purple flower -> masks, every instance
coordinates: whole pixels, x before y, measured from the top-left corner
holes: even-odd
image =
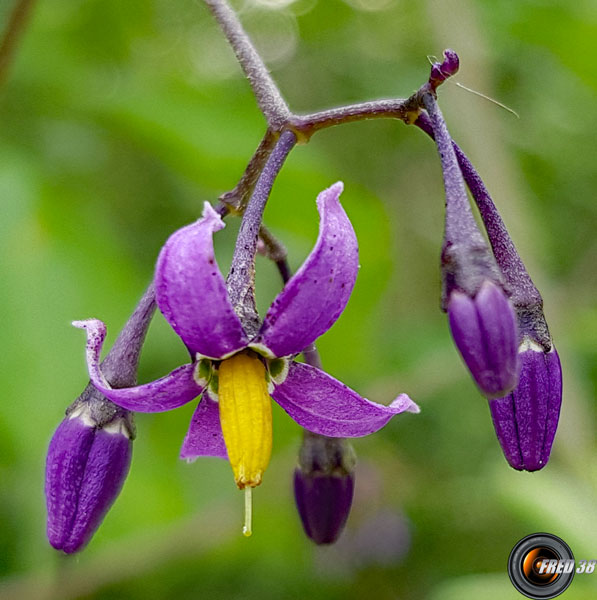
[[[299,456],[299,465],[294,472],[294,493],[297,507],[306,535],[317,544],[329,544],[335,542],[341,534],[349,514],[352,502],[354,487],[354,472],[355,458],[353,449],[345,440],[320,436],[306,432]]]
[[[229,299],[226,285],[215,260],[211,235],[225,226],[220,217],[206,202],[202,218],[172,235],[163,248],[157,262],[154,282],[158,307],[185,344],[194,360],[156,381],[135,387],[112,389],[99,368],[99,357],[105,334],[105,326],[97,319],[73,323],[87,330],[87,362],[92,383],[107,397],[123,408],[141,412],[158,412],[176,408],[202,395],[182,446],[181,458],[192,460],[199,456],[229,457],[238,487],[248,490],[259,484],[270,457],[272,439],[270,395],[299,425],[312,432],[333,437],[358,437],[377,431],[395,415],[404,411],[418,412],[418,407],[407,395],[401,394],[388,406],[372,403],[318,368],[291,361],[294,357],[332,326],[345,308],[354,285],[358,269],[358,245],[352,226],[339,202],[342,184],[338,183],[319,195],[317,203],[321,219],[318,240],[310,255],[271,305],[256,336],[247,334]]]
[[[109,420],[95,401],[80,401],[73,405],[64,421],[58,427],[50,443],[46,465],[47,536],[52,546],[67,553],[73,553],[82,549],[88,542],[118,495],[128,473],[131,459],[133,431],[127,412],[117,408]],[[91,388],[89,394],[98,393]]]
[[[519,363],[517,352],[518,334],[514,308],[508,297],[507,288],[495,259],[475,222],[466,193],[464,181],[451,140],[440,110],[432,94],[428,92],[423,95],[423,101],[430,117],[429,122],[440,155],[446,196],[446,208],[445,231],[441,258],[442,280],[442,309],[448,312],[450,326],[454,341],[464,361],[483,394],[489,398],[500,397],[511,391],[518,383]]]

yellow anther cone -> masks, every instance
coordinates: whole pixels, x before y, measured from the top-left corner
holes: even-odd
[[[268,392],[265,367],[256,355],[250,352],[243,352],[221,362],[219,369],[219,381],[218,388],[220,417],[223,435],[236,483],[239,488],[254,487],[261,483],[262,476],[270,460],[272,445],[272,419],[271,400]]]

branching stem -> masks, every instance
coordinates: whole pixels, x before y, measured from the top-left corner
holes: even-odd
[[[204,0],[220,26],[234,52],[239,63],[250,83],[260,109],[267,121],[269,127],[275,131],[281,131],[290,118],[290,112],[277,86],[271,77],[261,57],[254,47],[235,13],[226,0]]]

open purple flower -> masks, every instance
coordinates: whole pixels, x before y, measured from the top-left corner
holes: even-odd
[[[123,389],[112,389],[100,371],[99,358],[106,327],[98,320],[74,322],[75,326],[87,329],[87,362],[92,383],[107,397],[121,407],[140,412],[158,412],[176,408],[203,394],[182,446],[181,458],[193,459],[199,456],[216,456],[229,458],[238,487],[248,491],[260,483],[270,457],[272,440],[270,396],[299,424],[309,431],[332,437],[358,437],[377,431],[395,415],[404,411],[418,412],[418,407],[407,395],[401,394],[388,406],[372,403],[318,368],[291,360],[332,326],[346,306],[358,273],[358,244],[351,224],[339,201],[343,185],[338,182],[318,196],[317,203],[321,218],[318,241],[305,262],[272,303],[257,334],[251,337],[246,332],[229,299],[225,281],[215,261],[212,234],[225,226],[220,217],[207,202],[200,220],[175,232],[163,247],[157,262],[154,282],[158,307],[185,344],[194,360],[151,383]]]

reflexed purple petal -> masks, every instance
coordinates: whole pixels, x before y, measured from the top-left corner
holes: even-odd
[[[490,409],[497,436],[506,458],[510,465],[517,470],[535,471],[543,468],[548,461],[559,418],[562,393],[561,366],[555,349],[546,354],[540,346],[527,342],[527,348],[520,353],[522,365],[519,384],[508,396],[490,401]]]
[[[299,425],[312,432],[332,437],[358,437],[370,434],[380,429],[395,415],[404,411],[419,412],[418,406],[405,394],[401,394],[388,406],[374,403],[362,397],[348,387],[321,370],[306,364],[292,363],[286,380],[281,384],[274,387],[272,397]]]
[[[189,461],[201,456],[213,456],[227,459],[227,452],[223,437],[219,413],[219,404],[212,399],[206,390],[194,413],[181,449],[180,458]]]
[[[473,377],[484,395],[490,398],[503,396],[517,384],[519,365],[517,343],[517,328],[514,310],[511,303],[499,287],[487,279],[473,300],[462,292],[452,292],[448,305],[449,323],[454,341]]]
[[[274,356],[281,357],[299,353],[330,328],[344,310],[354,286],[358,270],[358,243],[352,226],[339,201],[339,196],[343,188],[342,182],[338,182],[318,195],[317,203],[321,218],[319,236],[315,246],[307,259],[273,302],[265,318],[260,332],[254,342],[268,348]]]
[[[66,418],[58,428],[50,444],[46,466],[46,483],[45,488],[48,514],[47,535],[52,546],[67,553],[74,553],[86,545],[119,493],[129,469],[132,446],[125,423],[119,418],[104,429],[98,429],[85,413]]]
[[[239,319],[228,298],[225,281],[215,260],[212,234],[224,227],[223,220],[206,201],[202,219],[177,231],[170,237],[162,249],[157,262],[155,276],[156,298],[159,309],[193,354],[197,353],[210,358],[221,358],[245,347],[248,341]]]
[[[100,370],[99,359],[106,332],[105,325],[100,321],[92,319],[85,321],[76,321],[72,323],[76,327],[86,329],[87,333],[87,345],[86,350],[89,375],[93,385],[114,403],[126,409],[141,412],[159,412],[173,409],[189,402],[202,393],[203,387],[198,385],[194,378],[195,364],[189,364],[178,368],[162,378],[150,383],[128,388],[112,389]]]
[[[350,474],[336,474],[320,473],[306,474],[298,467],[294,474],[294,491],[297,508],[306,534],[317,544],[329,544],[336,541],[343,529],[350,512],[354,488],[354,477]]]

